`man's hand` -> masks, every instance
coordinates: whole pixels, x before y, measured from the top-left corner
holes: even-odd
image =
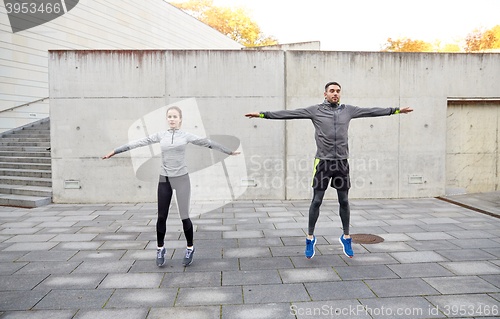
[[[409,107],[404,107],[406,108],[400,109],[400,113],[409,113],[413,111],[414,110]]]
[[[256,113],[258,112],[254,113],[249,113],[244,115],[250,119],[256,117],[260,117],[260,113]]]

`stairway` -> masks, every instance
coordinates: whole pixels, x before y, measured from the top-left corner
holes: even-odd
[[[44,119],[35,123],[1,134],[0,141],[0,205],[6,206],[35,207],[46,205],[52,202],[51,156],[50,151],[50,123],[48,119]]]

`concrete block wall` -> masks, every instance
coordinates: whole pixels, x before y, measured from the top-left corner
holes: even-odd
[[[137,177],[131,154],[125,153],[106,161],[99,159],[113,149],[129,141],[129,129],[148,114],[172,104],[194,103],[194,112],[186,112],[183,129],[211,137],[229,137],[220,141],[230,144],[236,139],[236,146],[242,150],[245,172],[238,171],[232,182],[233,192],[240,199],[309,199],[315,149],[313,125],[307,120],[282,121],[244,118],[246,112],[300,108],[323,102],[324,83],[334,80],[342,84],[342,103],[366,107],[413,107],[413,114],[352,120],[349,133],[352,198],[402,198],[439,196],[445,193],[446,112],[448,98],[496,97],[500,91],[500,54],[451,54],[359,52],[202,50],[98,51],[50,51],[50,81],[54,202],[136,202],[156,200],[157,178],[145,181]],[[192,174],[193,200],[233,200],[213,179],[226,171]],[[66,180],[79,180],[81,189],[66,189],[63,185]],[[205,157],[218,157],[210,152],[203,156],[192,156],[191,165],[195,165]],[[421,183],[409,183],[412,176],[422,177]],[[335,191],[329,191],[326,198],[336,198]],[[201,119],[188,125],[190,117]],[[160,115],[157,120],[161,124],[164,118]]]

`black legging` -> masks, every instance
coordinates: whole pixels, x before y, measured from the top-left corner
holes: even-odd
[[[158,247],[164,247],[164,239],[166,232],[166,223],[169,211],[169,209],[173,192],[172,186],[168,178],[160,177],[160,181],[158,185],[158,217],[156,226]],[[184,212],[179,212],[182,220],[184,233],[185,235],[188,247],[193,246],[193,230],[192,223],[189,217],[182,219],[188,213]],[[187,179],[187,185],[179,185],[184,187],[183,192],[188,192],[188,194],[179,194],[179,188],[176,188],[176,193],[179,209],[183,206],[179,201],[189,200],[190,190],[189,179]],[[181,184],[186,184],[185,179]]]
[[[309,217],[308,234],[313,236],[316,223],[319,216],[320,208],[324,197],[325,191],[318,190],[314,190],[313,198],[310,206],[309,213]],[[343,231],[344,235],[349,235],[350,209],[348,199],[348,191],[343,191],[337,190],[338,199],[340,206],[339,213],[342,223]]]

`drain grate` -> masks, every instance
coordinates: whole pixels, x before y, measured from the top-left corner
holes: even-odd
[[[354,234],[352,235],[351,235],[353,243],[354,242],[360,244],[374,244],[383,242],[385,240],[381,237],[376,235],[368,234]]]

